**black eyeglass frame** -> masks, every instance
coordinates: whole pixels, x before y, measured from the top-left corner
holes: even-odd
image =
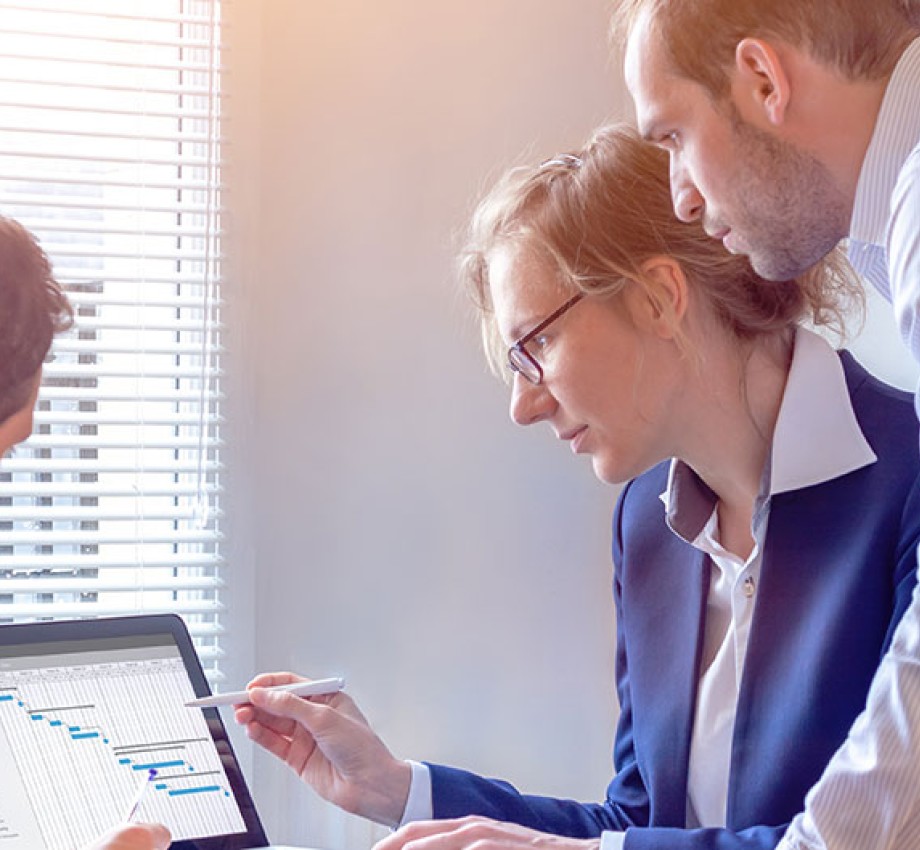
[[[538,385],[542,383],[544,376],[542,367],[532,354],[526,350],[526,345],[581,300],[585,297],[585,293],[578,292],[567,300],[556,310],[526,334],[513,343],[508,349],[507,356],[508,365],[512,372],[516,372],[531,384]]]

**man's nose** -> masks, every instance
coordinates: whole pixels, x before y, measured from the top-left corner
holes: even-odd
[[[691,222],[701,218],[704,206],[704,199],[684,170],[672,164],[670,177],[672,202],[676,216],[684,222]]]

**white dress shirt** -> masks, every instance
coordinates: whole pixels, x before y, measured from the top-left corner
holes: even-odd
[[[679,460],[672,461],[667,490],[662,495],[666,521],[673,532],[710,556],[713,566],[707,605],[702,664],[690,751],[688,789],[688,826],[725,826],[732,740],[738,698],[760,576],[761,556],[768,526],[771,496],[825,482],[875,462],[876,457],[861,432],[852,409],[840,360],[827,341],[808,330],[797,330],[792,361],[774,433],[771,455],[765,468],[761,492],[756,501],[751,531],[756,545],[746,561],[727,551],[719,544],[718,513],[714,510],[702,527],[688,526],[686,516],[700,516],[689,502],[697,488],[680,486],[693,472]],[[426,766],[411,761],[412,777],[408,801],[400,824],[433,817],[430,774]],[[621,848],[626,833],[604,832],[602,850]]]
[[[806,798],[805,809],[793,822],[777,850],[909,850],[920,847],[920,589],[919,585],[870,687],[866,709],[855,722],[847,738]],[[892,303],[902,338],[920,363],[920,39],[915,40],[903,54],[890,80],[860,175],[850,233],[850,256],[854,267]],[[920,414],[920,387],[914,402]]]

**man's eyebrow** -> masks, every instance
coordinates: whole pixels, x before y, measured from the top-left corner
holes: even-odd
[[[650,118],[645,118],[637,122],[637,128],[642,140],[649,143],[654,143],[660,131],[660,122],[657,115]]]

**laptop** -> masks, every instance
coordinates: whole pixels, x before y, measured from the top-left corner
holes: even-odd
[[[0,846],[5,850],[73,850],[87,844],[131,815],[134,821],[163,822],[171,831],[175,850],[241,850],[270,847],[217,709],[187,708],[185,702],[210,692],[186,626],[180,616],[168,614],[0,625]]]

